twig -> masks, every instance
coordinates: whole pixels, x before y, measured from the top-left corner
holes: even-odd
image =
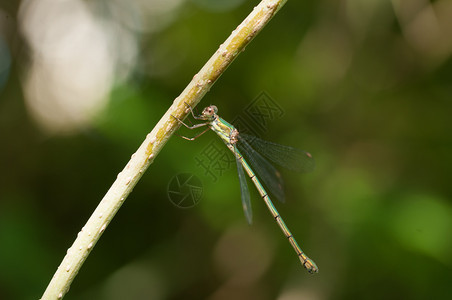
[[[189,84],[180,95],[174,101],[172,105],[149,134],[139,148],[132,156],[125,168],[119,173],[115,181],[78,235],[74,243],[68,250],[66,255],[61,263],[44,293],[41,299],[62,299],[68,291],[71,284],[85,260],[114,216],[145,171],[153,161],[172,134],[178,128],[179,124],[171,115],[183,120],[189,112],[184,102],[192,106],[196,106],[209,89],[232,62],[245,48],[248,43],[258,34],[280,8],[285,4],[288,0],[263,0],[231,34],[204,66],[193,78]]]

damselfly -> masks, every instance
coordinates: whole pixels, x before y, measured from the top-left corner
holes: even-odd
[[[190,129],[195,129],[200,127],[207,126],[206,130],[192,138],[182,137],[192,141],[211,129],[219,136],[234,155],[236,160],[241,190],[242,205],[248,223],[252,223],[252,213],[249,192],[243,170],[244,169],[253,182],[272,215],[297,254],[303,266],[311,273],[318,272],[318,268],[313,260],[306,256],[299,246],[270,199],[268,194],[254,172],[254,170],[265,185],[280,201],[284,201],[283,182],[280,173],[266,160],[268,159],[282,166],[296,171],[305,172],[313,170],[315,166],[314,160],[310,153],[306,152],[290,147],[267,142],[255,137],[244,134],[239,134],[238,130],[232,125],[217,115],[218,110],[216,106],[212,105],[205,108],[200,116],[195,116],[190,106],[191,112],[194,118],[205,122],[190,126],[176,118],[181,124]]]

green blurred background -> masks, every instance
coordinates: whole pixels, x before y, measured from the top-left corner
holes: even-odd
[[[452,137],[452,1],[400,0],[289,1],[216,83],[196,109],[215,103],[221,116],[230,121],[240,116],[264,94],[281,110],[277,117],[268,118],[261,137],[312,152],[318,168],[312,173],[302,175],[282,170],[286,183],[287,203],[274,203],[305,252],[319,265],[320,273],[311,276],[303,268],[255,190],[251,193],[255,219],[251,227],[246,223],[241,206],[239,186],[234,163],[215,179],[196,163],[211,143],[227,150],[211,131],[192,143],[173,136],[130,195],[86,261],[65,299],[450,299],[452,293]],[[116,177],[148,133],[205,62],[259,1],[241,0],[49,1],[3,1],[0,8],[0,299],[38,299],[78,233]],[[179,173],[193,174],[201,181],[203,190],[200,202],[191,209],[180,209],[168,200],[168,183]]]

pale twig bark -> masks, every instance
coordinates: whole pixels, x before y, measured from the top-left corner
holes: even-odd
[[[280,8],[285,4],[287,0],[263,0],[231,34],[196,75],[184,90],[174,101],[172,105],[149,134],[139,148],[132,156],[126,166],[118,175],[115,181],[78,235],[72,246],[67,251],[66,255],[57,270],[43,295],[41,299],[61,299],[68,292],[70,285],[89,254],[112,219],[144,172],[153,161],[172,134],[178,128],[179,124],[171,115],[183,120],[189,112],[185,103],[195,107],[201,99],[220,76],[240,53],[244,50],[246,46],[263,28]]]

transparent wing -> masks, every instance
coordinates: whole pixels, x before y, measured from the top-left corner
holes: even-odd
[[[244,134],[240,134],[241,139],[249,143],[253,148],[264,156],[271,161],[287,169],[295,171],[304,173],[313,171],[315,168],[315,161],[310,153],[295,148],[274,143],[263,140],[254,136]]]
[[[242,204],[245,215],[247,221],[251,226],[252,220],[252,211],[249,191],[247,186],[246,177],[244,173],[242,165],[239,159],[236,156],[236,159],[238,174],[240,185]],[[237,154],[238,152],[236,147],[234,147],[234,148]]]
[[[281,175],[274,166],[269,163],[265,158],[251,147],[250,144],[239,135],[239,141],[237,144],[237,146],[242,153],[253,170],[268,189],[279,201],[283,202],[285,201],[284,184]]]

